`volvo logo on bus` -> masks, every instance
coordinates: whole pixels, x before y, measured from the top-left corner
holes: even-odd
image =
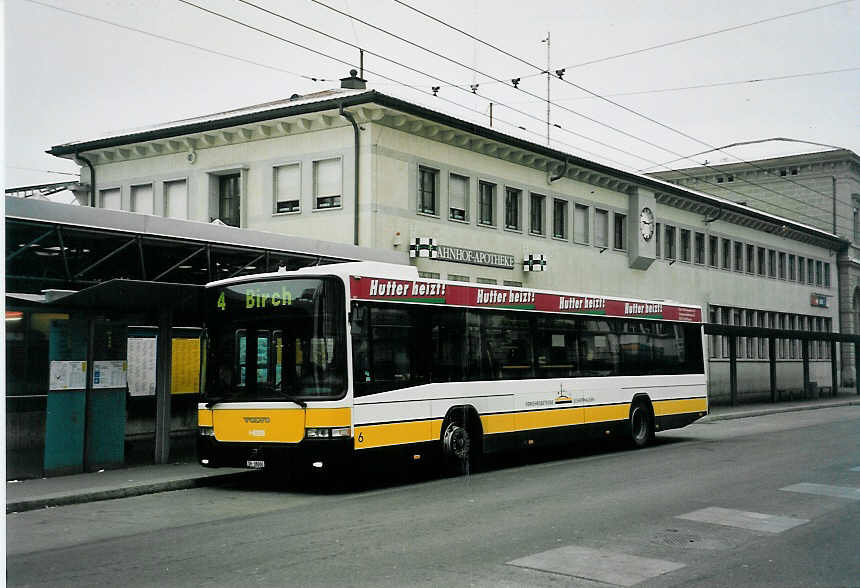
[[[270,422],[270,418],[268,417],[244,417],[244,421],[247,423],[268,423]]]

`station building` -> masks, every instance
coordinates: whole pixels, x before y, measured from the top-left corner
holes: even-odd
[[[847,149],[829,149],[823,151],[728,163],[720,163],[650,174],[655,177],[726,199],[745,202],[750,206],[777,215],[785,215],[831,233],[849,242],[850,246],[836,253],[836,262],[831,271],[838,272],[838,290],[831,293],[839,313],[839,333],[860,334],[860,156]],[[841,352],[843,384],[850,385],[855,382],[853,345],[842,345]],[[806,279],[810,284],[817,280],[806,269]]]
[[[54,146],[49,152],[81,164],[80,204],[101,209],[95,212],[165,220],[190,227],[215,223],[243,229],[254,235],[278,235],[335,243],[414,264],[423,277],[698,304],[710,322],[823,332],[839,330],[837,258],[851,243],[827,229],[654,177],[627,172],[528,141],[372,90],[354,72],[336,89],[161,125],[139,131]],[[768,390],[768,356],[765,341],[750,338],[740,341],[745,365],[739,375],[745,396]],[[708,345],[711,396],[718,402],[728,394],[728,345],[724,337],[712,336]],[[788,341],[777,346],[780,388],[804,388],[798,346]],[[830,347],[823,344],[811,350],[810,380],[830,383]]]

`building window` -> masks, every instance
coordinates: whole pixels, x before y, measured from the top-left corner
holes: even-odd
[[[718,340],[718,336],[714,335],[710,335],[709,340],[709,358],[715,358],[719,357]],[[710,306],[710,322],[714,324],[719,324],[719,308],[715,306]]]
[[[718,267],[718,246],[719,242],[718,237],[714,236],[710,236],[709,239],[708,264],[712,267]]]
[[[731,323],[730,308],[726,307],[721,307],[721,324],[726,325],[730,325]],[[725,358],[729,357],[728,344],[728,336],[721,336],[721,355]]]
[[[661,223],[655,223],[655,256],[659,259],[661,256],[662,234],[662,227]]]
[[[440,279],[440,274],[437,272],[433,272],[419,271],[418,273],[420,278],[429,279]]]
[[[776,254],[775,250],[770,249],[772,250],[768,250],[768,276],[774,278],[775,278],[777,274],[776,265]]]
[[[608,211],[605,210],[595,209],[595,246],[604,248],[608,247]]]
[[[479,223],[484,225],[495,226],[495,215],[496,185],[492,183],[481,181],[479,184]]]
[[[805,262],[805,258],[801,256],[798,256],[798,283],[805,283],[805,269],[806,265]]]
[[[105,209],[118,210],[122,210],[121,197],[121,188],[113,188],[111,189],[100,190],[100,199],[99,206]]]
[[[748,244],[746,247],[746,271],[751,274],[755,272],[755,246]]]
[[[792,254],[788,254],[788,280],[792,281],[796,281],[796,256]]]
[[[747,357],[753,360],[756,356],[756,346],[757,348],[756,338],[750,336],[747,340]],[[746,326],[751,327],[755,327],[755,311],[751,310],[746,310]]]
[[[766,276],[766,250],[761,247],[757,247],[757,274],[761,276]]]
[[[788,355],[787,350],[787,339],[781,337],[778,341],[779,359],[786,359]],[[779,317],[779,329],[784,330],[787,328],[787,319],[786,314],[780,312]]]
[[[321,160],[313,162],[313,174],[315,205],[315,209],[327,209],[341,206],[342,182],[341,183],[342,174],[341,173],[342,167],[340,158],[330,158],[332,159]]]
[[[299,163],[292,164],[275,167],[273,180],[274,184],[275,204],[275,213],[300,212],[301,176],[301,167]]]
[[[505,229],[521,230],[520,218],[521,198],[522,191],[514,188],[507,188],[505,201]]]
[[[449,219],[459,221],[468,221],[469,182],[469,178],[456,174],[450,174],[449,181]]]
[[[238,227],[240,225],[240,173],[218,176],[219,202],[219,214],[218,218],[227,225]]]
[[[163,213],[165,217],[183,219],[187,219],[188,215],[187,208],[188,208],[187,199],[187,181],[183,179],[181,180],[167,181],[163,183],[163,196],[164,200]]]
[[[438,170],[431,169],[423,166],[419,166],[419,195],[418,210],[420,213],[438,215],[437,201],[438,183]]]
[[[736,354],[737,358],[745,358],[745,337],[736,337]],[[736,308],[733,311],[733,325],[738,326],[743,325],[743,310]]]
[[[815,262],[811,259],[807,259],[807,283],[811,285],[814,283],[815,277]]]
[[[545,218],[545,197],[537,194],[530,194],[530,233],[537,235],[544,235],[545,231],[544,226]]]
[[[665,228],[664,250],[666,259],[674,260],[676,257],[676,247],[675,236],[676,228],[670,225],[666,225]]]
[[[823,263],[823,285],[828,288],[831,286],[830,265],[829,263]]]
[[[476,277],[476,282],[480,284],[492,285],[496,285],[498,283],[496,279],[484,278],[478,277],[477,279]]]
[[[584,205],[575,204],[574,209],[574,241],[578,243],[587,244],[589,243],[589,207]]]
[[[758,355],[760,359],[768,359],[768,354],[767,337],[762,337],[758,339]],[[759,328],[766,328],[766,320],[764,311],[757,311],[757,320]]]
[[[778,252],[778,275],[779,279],[786,279],[786,253],[782,252]]]
[[[695,263],[700,264],[705,264],[705,234],[696,232],[695,235]]]
[[[788,340],[788,351],[790,359],[796,359],[798,356],[798,341],[792,338]],[[787,328],[792,331],[797,330],[797,316],[793,314],[788,314],[788,323]]]
[[[452,281],[461,282],[470,282],[470,280],[469,276],[465,275],[453,274],[448,274],[448,280]]]
[[[818,287],[823,285],[823,269],[821,261],[815,261],[815,283]]]
[[[744,244],[735,241],[734,248],[734,270],[739,272],[743,272],[743,258]]]
[[[688,262],[691,260],[690,255],[691,254],[690,249],[691,245],[690,240],[690,231],[686,229],[680,229],[680,255],[681,261]]]
[[[553,204],[553,237],[561,239],[567,239],[567,228],[568,204],[565,200],[554,199]]]
[[[152,184],[139,185],[131,186],[131,211],[146,214],[153,214],[154,210],[153,188]]]
[[[504,286],[517,287],[522,287],[522,284],[523,285],[521,281],[516,281],[504,280],[503,283]]]
[[[731,269],[731,241],[727,239],[722,239],[722,269]]]
[[[626,250],[626,215],[615,213],[614,216],[614,224],[613,247],[618,250]]]

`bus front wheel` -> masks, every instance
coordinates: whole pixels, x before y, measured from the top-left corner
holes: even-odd
[[[456,421],[448,422],[442,437],[442,447],[448,471],[455,474],[463,474],[468,473],[470,459],[472,452],[472,441],[468,429],[464,426]]]
[[[628,421],[629,430],[628,435],[631,445],[635,448],[641,448],[646,446],[654,440],[654,418],[649,406],[646,402],[640,400],[635,402],[631,408],[629,422]]]

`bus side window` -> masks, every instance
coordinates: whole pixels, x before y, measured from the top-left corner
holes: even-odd
[[[536,364],[538,371],[538,377],[549,378],[572,377],[576,375],[578,359],[578,340],[576,324],[576,320],[568,317],[554,317],[538,317],[535,335],[535,346]]]
[[[581,321],[579,345],[580,370],[579,375],[584,376],[610,376],[619,374],[619,354],[618,336],[611,327],[609,319],[587,319]]]
[[[436,308],[430,313],[428,326],[432,348],[432,358],[428,366],[431,382],[450,382],[463,381],[467,358],[465,351],[466,340],[464,311],[457,309]]]
[[[496,371],[489,376],[504,379],[524,379],[533,377],[533,337],[531,321],[529,317],[520,315],[493,312],[482,315],[482,328],[490,365]]]
[[[374,383],[373,390],[379,392],[413,386],[427,382],[428,378],[427,363],[430,355],[426,352],[426,333],[421,332],[418,313],[423,312],[422,308],[405,308],[371,307],[370,329],[372,353],[371,360],[371,377]]]

